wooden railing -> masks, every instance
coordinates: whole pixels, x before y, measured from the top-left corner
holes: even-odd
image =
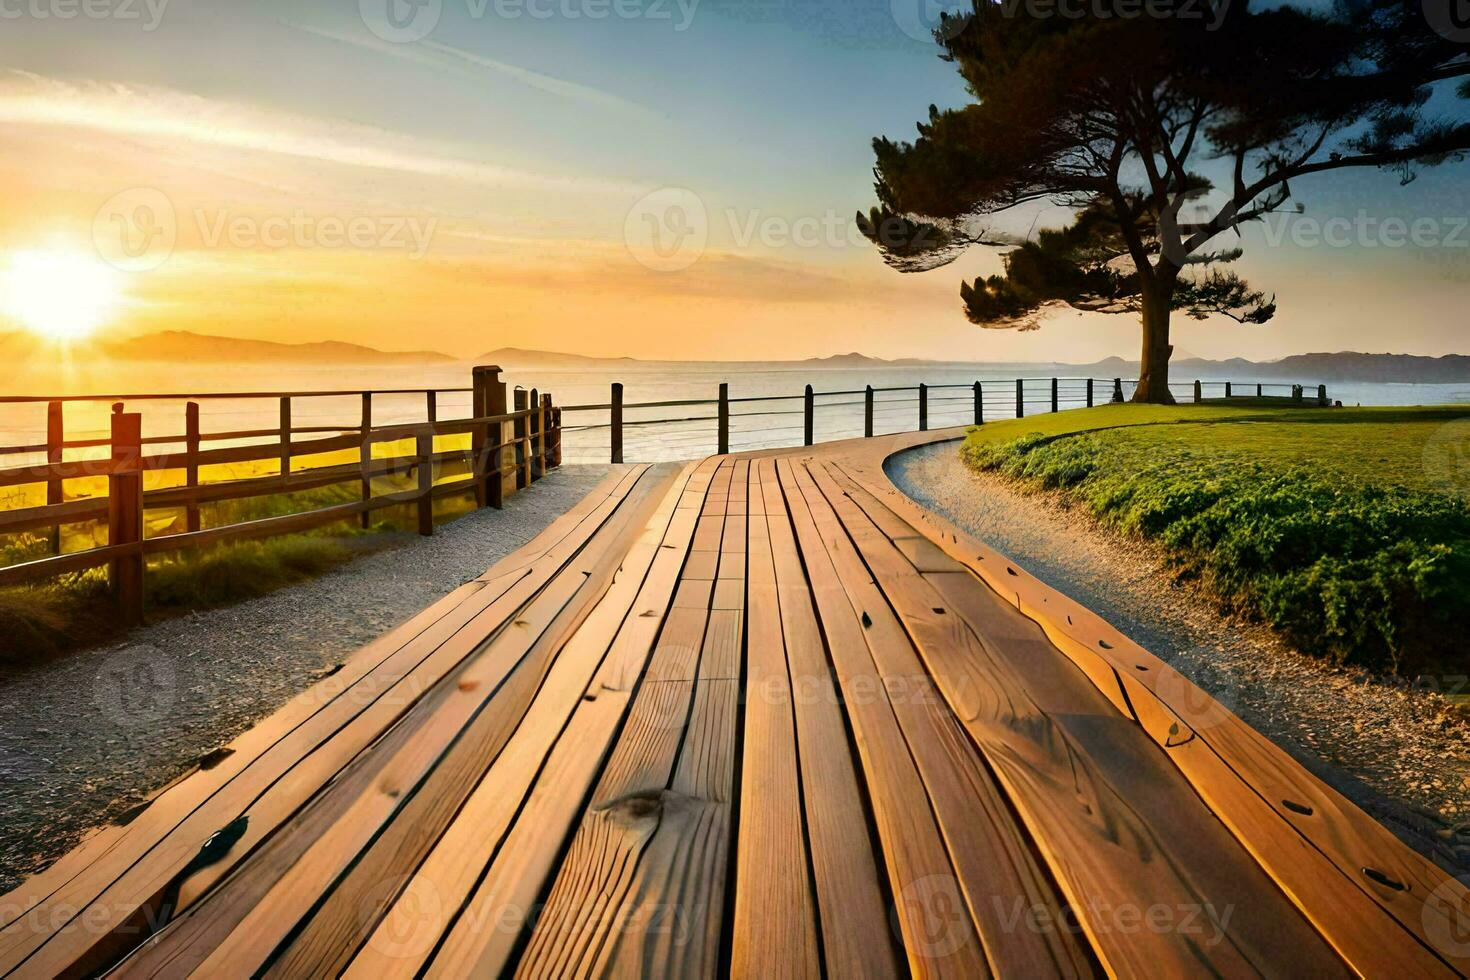
[[[944,424],[977,424],[1014,412],[1014,417],[1126,400],[1137,382],[1119,378],[1107,379],[1054,377],[975,382],[820,391],[808,384],[801,395],[731,397],[728,383],[720,383],[716,398],[626,402],[623,383],[612,383],[608,403],[565,406],[567,416],[596,416],[595,420],[581,424],[567,423],[569,433],[607,429],[609,457],[614,464],[624,462],[627,429],[714,422],[714,444],[680,446],[690,456],[711,450],[722,454],[731,451],[731,420],[758,416],[769,420],[800,415],[802,445],[815,444],[819,411],[835,408],[862,405],[862,437],[873,438],[879,410],[891,411],[896,402],[909,402],[905,395],[917,396],[909,410],[917,412],[896,431],[929,430],[932,405],[936,403],[951,416],[962,411],[966,416]],[[1192,381],[1170,386],[1179,402],[1198,402],[1211,398],[1279,397],[1307,405],[1307,386],[1289,383]],[[646,413],[671,408],[687,410],[675,416],[628,418],[630,412]],[[1326,385],[1316,385],[1312,404],[1328,405]],[[784,442],[767,438],[741,449],[776,448]],[[799,401],[801,408],[779,409],[773,405]],[[799,430],[776,428],[759,430],[762,435]],[[836,437],[858,436],[855,420],[851,432]],[[849,398],[838,403],[818,399]]]
[[[547,394],[516,388],[511,406],[497,366],[474,368],[472,388],[353,391],[315,391],[112,396],[0,398],[0,403],[46,402],[49,434],[44,445],[0,447],[0,457],[45,454],[46,462],[0,469],[0,487],[46,484],[46,504],[0,511],[0,535],[41,529],[51,532],[51,556],[0,568],[0,587],[23,584],[105,565],[125,621],[136,622],[143,616],[143,580],[148,556],[242,540],[301,532],[344,520],[360,520],[365,528],[373,511],[409,504],[416,508],[418,533],[432,535],[434,500],[473,492],[476,506],[502,507],[505,498],[560,464],[562,449],[561,411]],[[206,528],[201,527],[200,505],[296,492],[354,482],[361,486],[357,500],[289,514]],[[200,429],[199,401],[273,399],[279,403],[279,425],[275,428],[205,433]],[[361,422],[357,427],[293,425],[293,405],[304,399],[345,397],[361,397]],[[67,440],[63,427],[63,406],[68,402],[114,401],[108,437]],[[186,401],[183,434],[143,437],[141,413],[126,411],[128,402]],[[423,395],[425,419],[418,422],[374,425],[373,399],[385,395]],[[107,522],[107,545],[62,554],[60,527],[90,521]],[[237,463],[274,463],[275,473],[213,482],[201,481],[201,467]],[[144,512],[164,508],[186,511],[186,531],[149,537],[145,533]],[[448,392],[470,394],[470,417],[446,420],[438,418],[438,395]],[[106,494],[66,500],[67,480],[106,479]],[[144,490],[145,472],[182,471],[183,485]],[[296,469],[297,459],[355,451],[356,461]],[[373,480],[393,475],[414,479],[410,489],[375,495]],[[108,457],[67,461],[67,450],[108,448]],[[374,456],[374,447],[412,441],[412,451]],[[442,449],[434,444],[437,437],[455,437],[468,448]],[[464,478],[440,482],[434,474],[462,467]],[[146,454],[155,445],[182,445],[184,451]],[[206,443],[262,440],[241,445],[207,448]]]

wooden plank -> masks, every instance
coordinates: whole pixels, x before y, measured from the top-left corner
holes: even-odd
[[[557,652],[607,590],[633,535],[640,531],[665,482],[648,476],[627,496],[619,510],[569,566],[517,614],[513,628],[498,634],[435,700],[426,698],[395,730],[410,730],[411,738],[391,754],[374,751],[353,765],[373,772],[370,786],[342,791],[335,782],[310,807],[333,811],[318,832],[309,834],[291,825],[265,847],[265,855],[248,860],[181,924],[151,943],[156,963],[136,967],[173,974],[200,969],[208,973],[239,969],[289,976],[337,974],[373,924],[367,913],[390,896],[381,894],[384,882],[398,881],[414,869],[460,807],[523,716]]]
[[[685,492],[661,547],[647,586],[634,604],[635,616],[628,621],[546,763],[511,830],[461,912],[452,916],[451,927],[424,973],[433,977],[500,976],[507,968],[542,894],[584,810],[591,790],[621,729],[619,748],[628,758],[627,746],[640,739],[650,741],[676,736],[687,715],[689,682],[638,683],[646,665],[674,655],[691,641],[670,634],[672,624],[662,617],[692,538],[699,511]],[[712,464],[706,462],[689,481],[706,487]],[[377,977],[370,960],[359,975]],[[637,690],[635,712],[628,711]]]
[[[1169,765],[1131,720],[1120,716],[1081,673],[1035,631],[1030,645],[1019,631],[1001,632],[1006,617],[1021,618],[997,599],[958,615],[957,600],[984,595],[974,590],[943,595],[923,577],[822,466],[813,465],[812,474],[897,612],[941,690],[985,755],[1068,898],[1096,953],[1112,975],[1183,974],[1206,964],[1224,974],[1280,970],[1324,976],[1342,972],[1336,956],[1187,787],[1171,776]],[[1118,908],[1198,909],[1197,930],[1175,927],[1131,932],[1120,927]]]
[[[744,741],[732,948],[732,977],[820,977],[819,946],[804,826],[795,724],[771,538],[765,516],[749,517],[748,567],[749,581],[748,640]],[[752,493],[761,494],[763,478],[774,477],[774,464],[768,459],[751,466]]]
[[[1072,933],[1048,926],[1066,920],[1061,902],[1047,872],[1036,859],[1026,834],[1017,824],[1002,790],[927,674],[908,637],[847,535],[838,517],[806,472],[800,467],[793,472],[851,607],[851,617],[862,619],[861,642],[865,643],[879,676],[874,695],[887,699],[932,803],[936,820],[955,869],[955,882],[976,927],[990,967],[1001,974],[1082,976],[1093,973],[1089,954]],[[927,949],[943,949],[948,937],[928,935]]]
[[[0,935],[0,969],[12,969],[45,944],[45,961],[59,967],[73,961],[155,900],[167,881],[197,853],[204,840],[236,817],[253,796],[271,790],[286,814],[311,793],[310,780],[302,777],[299,763],[315,763],[324,781],[336,769],[313,754],[330,740],[363,744],[405,710],[434,681],[466,655],[444,643],[463,631],[487,630],[504,621],[582,546],[615,506],[611,494],[586,511],[557,525],[506,561],[511,566],[525,563],[538,550],[546,550],[525,569],[512,567],[496,580],[462,591],[407,626],[359,652],[338,674],[300,696],[274,716],[230,744],[231,753],[218,765],[174,786],[102,849],[89,848],[86,856],[66,863],[66,873],[35,878],[9,897],[5,906],[17,914]],[[19,916],[44,900],[61,911],[47,930],[32,929]],[[94,904],[85,930],[68,925]],[[255,836],[274,824],[256,819],[250,830]],[[619,492],[636,471],[617,474]]]
[[[713,976],[718,964],[727,871],[739,692],[738,669],[739,644],[730,637],[741,621],[738,611],[709,612],[695,684],[682,680],[647,683],[635,703],[630,729],[615,749],[527,944],[516,975],[537,976],[548,973]],[[667,726],[670,708],[692,699],[684,732],[648,734],[638,710],[650,685],[658,721]],[[720,560],[744,560],[742,539],[740,552],[722,551]],[[726,482],[722,474],[738,469],[725,463],[716,476],[717,486]],[[731,493],[729,512],[743,504]]]
[[[1470,918],[1470,898],[1464,886],[1398,841],[1393,835],[1188,681],[1086,608],[1035,579],[1005,557],[902,495],[882,473],[881,461],[860,456],[843,459],[840,467],[877,502],[911,519],[914,526],[1040,626],[1054,644],[1127,711],[1138,713],[1145,728],[1216,814],[1339,953],[1362,973],[1373,975],[1408,968],[1424,975],[1470,972],[1463,948],[1430,938],[1456,934]],[[1386,869],[1388,878],[1409,885],[1401,889],[1383,885],[1363,873],[1364,868]],[[1374,905],[1405,930],[1398,935]],[[1285,805],[1288,800],[1312,812],[1303,814]],[[1294,829],[1297,839],[1280,833],[1283,825]]]
[[[674,511],[680,491],[695,466],[686,466],[630,551],[617,582],[558,655],[545,685],[512,740],[491,767],[452,824],[401,891],[351,963],[348,975],[364,977],[411,976],[421,967],[456,912],[468,902],[482,872],[489,867],[528,796],[542,764],[582,703],[594,704],[603,693],[597,682],[598,672],[618,659],[647,658],[656,628],[638,610],[666,600],[678,571],[677,561],[661,545],[678,536]]]
[[[898,974],[890,923],[880,884],[879,863],[873,855],[867,815],[835,681],[819,629],[811,594],[774,464],[761,473],[774,564],[800,765],[806,831],[824,945],[822,954],[829,977],[887,978]],[[750,647],[753,666],[756,647],[753,639]]]
[[[887,697],[875,696],[882,689],[859,623],[827,552],[823,534],[818,528],[799,489],[789,460],[780,460],[777,466],[819,614],[856,742],[894,902],[893,913],[904,942],[909,968],[914,977],[978,977],[990,974],[974,923],[957,889],[955,871],[930,807],[916,805],[928,796]]]

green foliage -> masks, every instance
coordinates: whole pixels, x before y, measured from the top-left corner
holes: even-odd
[[[1029,435],[1001,440],[972,437],[962,452],[969,465],[1002,473],[1032,489],[1060,491],[1114,529],[1156,540],[1175,558],[1183,574],[1195,576],[1230,608],[1262,618],[1302,650],[1345,664],[1412,674],[1447,666],[1462,624],[1470,618],[1470,507],[1455,496],[1373,475],[1345,480],[1342,465],[1318,465],[1304,457],[1283,460],[1270,453],[1215,452],[1210,442],[1218,429],[1232,430],[1231,437],[1250,439],[1261,426],[1216,425],[1149,426],[1079,434]],[[1296,425],[1298,440],[1311,442],[1316,426]],[[1412,441],[1414,422],[1400,425],[1400,438]]]
[[[347,560],[349,552],[340,542],[324,537],[294,536],[258,541],[244,542],[192,554],[150,568],[146,577],[148,607],[159,611],[192,609],[233,603],[260,596],[318,575]]]
[[[222,546],[151,563],[145,578],[145,602],[151,618],[245,601],[317,576],[348,560],[353,553],[340,539],[316,535],[298,535]],[[54,582],[0,590],[0,664],[24,665],[114,638],[117,628],[104,568],[60,577]]]

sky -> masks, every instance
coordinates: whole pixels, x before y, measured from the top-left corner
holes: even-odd
[[[910,138],[929,104],[962,105],[966,93],[925,32],[931,0],[137,0],[0,0],[0,193],[0,264],[36,252],[100,256],[114,298],[95,314],[99,338],[177,330],[291,342],[340,339],[387,349],[434,349],[466,358],[503,345],[643,358],[787,359],[847,352],[969,360],[1084,361],[1137,353],[1135,318],[1062,312],[1033,332],[983,330],[965,322],[957,293],[960,280],[1001,270],[998,252],[977,248],[946,268],[908,275],[889,270],[853,229],[853,212],[872,206],[872,137]],[[1311,218],[1248,229],[1240,271],[1278,298],[1280,313],[1264,327],[1176,318],[1175,347],[1196,356],[1272,358],[1303,351],[1352,349],[1430,354],[1465,352],[1463,314],[1470,285],[1470,164],[1426,172],[1408,188],[1376,171],[1314,179],[1295,187]],[[0,331],[35,327],[0,298]],[[1066,213],[1052,208],[1024,220],[1059,223]]]

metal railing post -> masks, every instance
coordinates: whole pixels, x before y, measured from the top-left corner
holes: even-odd
[[[1122,382],[1120,378],[1115,378],[1113,384],[1113,394],[1111,399],[1113,403],[1122,403],[1124,400],[1122,386]]]
[[[730,421],[729,408],[729,383],[721,383],[719,387],[717,449],[719,455],[729,454],[729,425]]]
[[[1094,407],[1094,381],[1091,377],[1086,380],[1086,407],[1090,408]]]
[[[1225,397],[1227,400],[1231,398],[1233,394],[1233,386],[1231,381],[1225,381]]]
[[[614,382],[611,387],[610,432],[611,454],[611,464],[623,464],[623,387],[621,383]]]
[[[1202,400],[1202,384],[1200,380],[1196,379],[1193,383],[1193,395],[1195,403],[1200,403]]]
[[[1051,400],[1051,412],[1056,413],[1059,409],[1059,379],[1054,376],[1051,380],[1051,390],[1050,394]]]
[[[1017,379],[1016,384],[1016,417],[1020,418],[1024,417],[1024,379]]]
[[[927,431],[928,427],[928,385],[921,383],[919,386],[919,431]]]
[[[1303,386],[1299,384],[1292,384],[1292,401],[1297,404],[1300,404],[1303,400]]]
[[[1262,383],[1258,383],[1256,386],[1256,395],[1258,398],[1263,397],[1263,387],[1264,387]]]
[[[804,397],[804,446],[810,446],[814,444],[814,389],[809,383],[805,388]]]
[[[1318,403],[1319,407],[1329,407],[1329,402],[1327,394],[1327,389],[1325,384],[1319,384],[1318,389]]]
[[[111,422],[111,464],[109,476],[109,546],[141,545],[144,534],[142,482],[141,413],[123,413],[123,405],[115,404]],[[143,585],[145,559],[140,546],[134,553],[113,559],[110,564],[110,582],[124,624],[130,626],[142,623],[144,606]]]
[[[977,381],[973,384],[974,407],[974,425],[980,425],[984,424],[983,400],[983,391],[981,382]]]
[[[874,433],[874,390],[871,385],[867,385],[865,391],[864,414],[864,438],[871,438]]]

